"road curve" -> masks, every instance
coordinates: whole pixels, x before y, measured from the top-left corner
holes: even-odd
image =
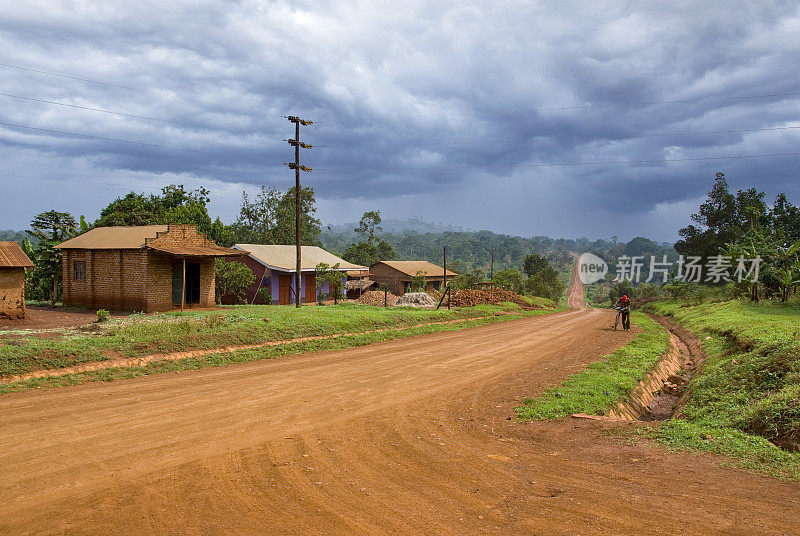
[[[658,447],[625,443],[606,431],[607,424],[570,420],[523,425],[510,418],[521,397],[535,395],[627,341],[631,334],[610,331],[609,312],[583,308],[515,321],[382,343],[350,350],[303,355],[240,365],[44,391],[29,391],[0,396],[0,534],[226,534],[404,534],[650,534],[790,534],[798,527],[800,487],[720,466],[717,457],[667,453]],[[582,295],[573,287],[569,302],[583,304]]]

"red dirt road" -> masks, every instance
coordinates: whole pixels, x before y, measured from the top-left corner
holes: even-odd
[[[196,534],[357,534],[706,535],[796,534],[800,525],[800,486],[719,466],[719,457],[668,453],[655,445],[632,445],[607,432],[612,424],[570,419],[547,423],[520,424],[508,419],[521,398],[538,393],[624,343],[630,334],[610,331],[610,312],[584,309],[395,341],[360,348],[72,388],[14,393],[0,397],[0,534]]]

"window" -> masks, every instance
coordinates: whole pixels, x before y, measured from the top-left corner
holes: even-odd
[[[74,276],[74,281],[85,281],[86,277],[86,261],[74,261],[74,270],[73,268]]]

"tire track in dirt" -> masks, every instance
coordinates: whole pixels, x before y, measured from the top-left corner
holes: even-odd
[[[611,312],[583,309],[338,351],[57,390],[14,393],[0,398],[0,495],[4,500],[0,523],[2,534],[496,534],[711,535],[792,534],[797,527],[799,486],[719,466],[717,457],[668,453],[657,447],[629,444],[608,434],[611,424],[573,420],[524,424],[508,419],[521,397],[534,395],[629,340],[630,334],[609,331]]]

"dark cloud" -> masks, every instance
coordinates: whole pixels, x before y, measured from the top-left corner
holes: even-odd
[[[715,157],[797,152],[800,129],[757,130],[798,124],[798,95],[780,95],[800,91],[800,14],[796,2],[671,2],[666,4],[617,2],[508,3],[459,2],[457,7],[412,1],[390,8],[375,2],[201,2],[164,4],[148,0],[134,3],[27,2],[5,8],[0,27],[1,62],[68,76],[63,77],[0,66],[5,82],[2,93],[75,105],[71,108],[0,95],[0,122],[147,143],[138,145],[0,125],[0,186],[15,202],[0,214],[0,227],[22,227],[36,212],[58,207],[91,217],[112,198],[128,190],[149,191],[171,182],[211,188],[215,210],[226,220],[234,219],[241,191],[265,184],[287,188],[292,177],[282,164],[292,156],[283,140],[293,134],[282,114],[294,113],[320,122],[302,131],[315,148],[304,155],[315,171],[304,178],[317,189],[322,218],[334,223],[357,220],[361,210],[378,208],[391,217],[411,216],[510,233],[601,236],[646,234],[669,241],[708,189],[716,170],[725,170],[735,188],[756,185],[772,197],[781,190],[798,200],[797,157],[703,160]],[[568,166],[562,163],[667,160],[672,162]],[[666,136],[652,134],[742,130],[754,131]],[[774,97],[717,100],[746,95],[778,95]],[[90,111],[79,107],[124,112],[127,116]]]

